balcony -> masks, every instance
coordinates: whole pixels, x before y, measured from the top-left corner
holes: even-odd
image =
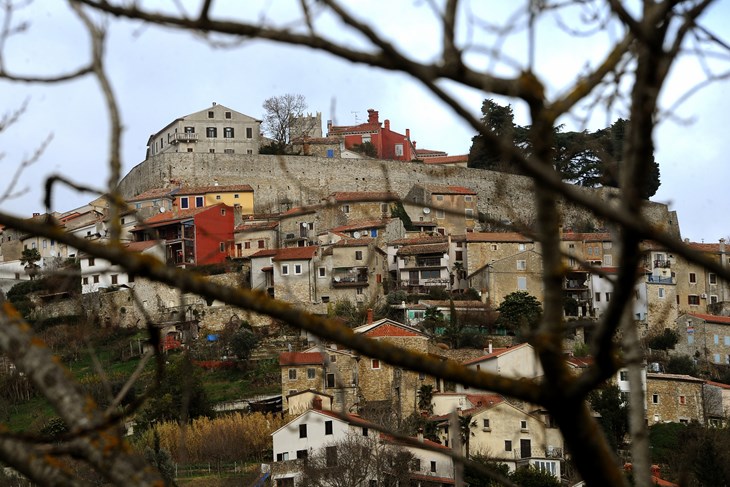
[[[655,260],[654,262],[654,266],[652,266],[656,269],[657,268],[671,269],[671,261],[669,260]]]
[[[173,133],[175,134],[170,134],[169,141],[167,141],[171,144],[176,144],[180,142],[198,142],[198,134],[194,133]]]
[[[651,283],[662,284],[674,284],[674,278],[672,277],[664,277],[651,274],[647,275],[647,282]]]
[[[358,275],[356,276],[337,276],[332,279],[332,287],[336,288],[368,286],[368,279],[367,275]]]

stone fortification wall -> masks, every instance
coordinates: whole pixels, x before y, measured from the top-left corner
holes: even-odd
[[[159,155],[146,160],[134,167],[120,182],[122,196],[131,197],[151,188],[163,187],[178,183],[190,185],[225,184],[250,184],[255,191],[255,212],[268,212],[279,211],[287,205],[295,206],[318,203],[321,198],[334,191],[392,191],[404,198],[414,184],[442,184],[466,186],[478,192],[479,211],[488,217],[496,220],[529,223],[534,222],[535,210],[531,179],[525,177],[470,168],[437,166],[418,163],[356,159],[331,159],[316,157],[227,154],[173,153]],[[646,211],[651,221],[678,233],[677,218],[669,213],[665,205],[653,203],[646,206]],[[564,209],[565,225],[574,225],[591,221],[584,212],[568,205]],[[611,205],[618,203],[611,190],[587,190]]]

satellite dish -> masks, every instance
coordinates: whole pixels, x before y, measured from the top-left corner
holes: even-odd
[[[431,210],[429,209],[431,208],[425,207],[423,209],[423,213],[425,214],[429,214]]]
[[[164,213],[166,211],[165,207],[160,207],[159,210],[160,213]]]
[[[357,239],[361,237],[361,233],[359,231],[355,231],[354,233],[353,231],[353,237]]]
[[[302,228],[306,228],[308,226],[307,222],[302,222],[301,224]]]

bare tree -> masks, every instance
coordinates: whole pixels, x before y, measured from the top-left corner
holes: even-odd
[[[270,22],[217,19],[212,16],[214,0],[205,0],[197,13],[162,13],[135,2],[103,0],[71,0],[71,6],[88,29],[93,44],[89,61],[74,71],[51,76],[11,73],[0,59],[0,78],[30,82],[58,82],[92,74],[100,83],[111,119],[108,192],[114,214],[110,245],[100,245],[65,234],[56,226],[0,214],[0,224],[36,235],[48,237],[123,267],[128,272],[263,314],[391,364],[542,405],[559,425],[578,471],[590,486],[626,485],[626,480],[584,399],[622,366],[629,364],[631,382],[640,383],[641,352],[635,327],[629,317],[642,240],[651,240],[730,281],[730,271],[699,254],[646,219],[640,189],[649,175],[655,125],[666,117],[657,100],[678,57],[686,52],[708,68],[698,88],[727,76],[712,72],[709,55],[726,60],[729,45],[700,22],[712,0],[677,0],[643,1],[633,10],[618,1],[521,2],[503,24],[489,22],[490,10],[480,3],[467,6],[456,0],[423,3],[438,21],[442,43],[439,56],[426,62],[388,41],[373,22],[363,21],[338,0],[300,1],[297,28]],[[530,383],[479,372],[355,335],[338,324],[251,292],[212,284],[182,270],[168,268],[162,263],[124,253],[118,245],[121,199],[119,194],[121,121],[104,63],[105,24],[92,21],[88,12],[144,21],[149,24],[227,37],[234,41],[253,38],[313,48],[352,62],[404,73],[419,81],[502,153],[500,159],[513,161],[534,182],[535,234],[542,247],[544,296],[542,320],[531,338],[545,371],[542,383]],[[76,481],[63,467],[61,459],[71,455],[84,460],[116,485],[158,485],[160,478],[131,453],[119,437],[110,433],[120,417],[92,408],[12,309],[5,303],[0,321],[0,346],[49,400],[69,426],[70,434],[58,445],[5,433],[0,434],[0,459],[42,485],[76,485]],[[610,307],[595,325],[594,364],[577,377],[570,374],[562,358],[561,339],[566,328],[561,291],[564,267],[558,242],[562,203],[578,207],[611,226],[621,251]],[[598,111],[617,112],[632,123],[625,145],[620,187],[609,201],[563,182],[553,166],[554,128],[560,116],[585,120]],[[538,28],[555,17],[567,33],[608,32],[609,50],[580,72],[566,89],[552,95],[536,68]],[[531,153],[527,155],[486,129],[470,108],[444,87],[443,81],[483,92],[484,97],[506,96],[528,108]],[[641,388],[631,392],[631,432],[636,485],[648,486],[651,480]],[[364,42],[354,46],[320,34],[316,24],[321,15],[333,18]],[[527,53],[521,62],[501,55],[501,46],[512,36],[525,36]],[[474,45],[469,33],[491,34],[491,45]],[[23,31],[5,21],[2,40]],[[274,138],[285,143],[287,124]],[[514,222],[516,229],[528,229],[532,222]],[[4,15],[11,17],[13,5],[7,2]],[[62,177],[47,182],[50,190]]]
[[[263,104],[264,111],[263,122],[263,129],[267,135],[272,138],[277,148],[282,152],[290,142],[294,138],[302,136],[301,130],[297,130],[298,125],[298,120],[301,120],[307,107],[306,98],[300,94],[283,94],[285,95],[271,97],[266,99]]]

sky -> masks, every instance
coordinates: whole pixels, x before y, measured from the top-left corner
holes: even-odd
[[[443,150],[453,155],[467,153],[475,131],[418,83],[405,75],[345,62],[308,48],[285,46],[262,41],[248,41],[224,48],[212,46],[193,34],[114,19],[106,21],[109,30],[105,61],[121,111],[124,128],[122,152],[124,174],[144,159],[147,138],[175,118],[204,109],[215,102],[260,119],[265,98],[291,93],[304,94],[310,112],[322,112],[322,119],[343,125],[366,121],[368,108],[379,110],[381,120],[389,119],[394,130],[404,133],[408,127],[419,148]],[[57,173],[80,184],[104,190],[108,176],[109,129],[108,114],[97,81],[90,77],[54,85],[0,82],[0,101],[4,114],[28,103],[21,120],[0,134],[1,194],[9,184],[21,160],[31,154],[49,135],[53,138],[38,161],[22,173],[17,186],[23,193],[0,202],[0,210],[24,216],[43,211],[43,179]],[[729,83],[725,81],[709,85],[679,105],[668,118],[661,113],[655,137],[655,156],[661,168],[661,188],[651,200],[664,203],[678,212],[682,236],[693,241],[715,242],[730,235],[727,191],[730,169],[726,156],[730,151],[726,125],[730,111]],[[8,71],[19,74],[48,74],[69,71],[81,65],[90,53],[87,35],[65,2],[35,2],[18,14],[17,21],[29,21],[26,31],[6,42],[3,60]],[[598,61],[616,32],[610,28],[579,38],[566,35],[555,26],[575,19],[570,14],[549,16],[538,28],[535,71],[546,80],[549,98],[561,93],[583,68]],[[375,29],[417,59],[431,61],[440,43],[428,1],[405,0],[401,2],[349,1],[344,5],[368,22],[379,12]],[[524,32],[517,33],[500,46],[500,62],[478,46],[492,45],[494,38],[485,33],[477,20],[505,18],[510,2],[465,1],[460,39],[470,65],[512,76],[524,63],[527,42]],[[222,2],[212,16],[222,18],[256,18],[271,22],[293,22],[298,2],[253,0],[244,3]],[[676,64],[662,97],[662,109],[668,109],[704,76],[700,64],[689,57]],[[730,2],[717,2],[700,21],[726,42],[730,42]],[[83,205],[94,196],[60,188],[55,191],[51,209],[62,212]],[[349,45],[364,45],[362,41],[325,16],[316,23],[322,32]],[[444,87],[478,115],[485,93],[444,83]],[[595,114],[586,128],[593,130],[604,127],[622,114],[619,110],[609,115]],[[528,124],[523,105],[514,100],[498,99],[499,103],[513,103],[517,124]],[[708,63],[717,74],[730,68],[730,63],[715,59]],[[574,119],[561,119],[568,130],[582,129]],[[172,2],[143,2],[170,7]]]

